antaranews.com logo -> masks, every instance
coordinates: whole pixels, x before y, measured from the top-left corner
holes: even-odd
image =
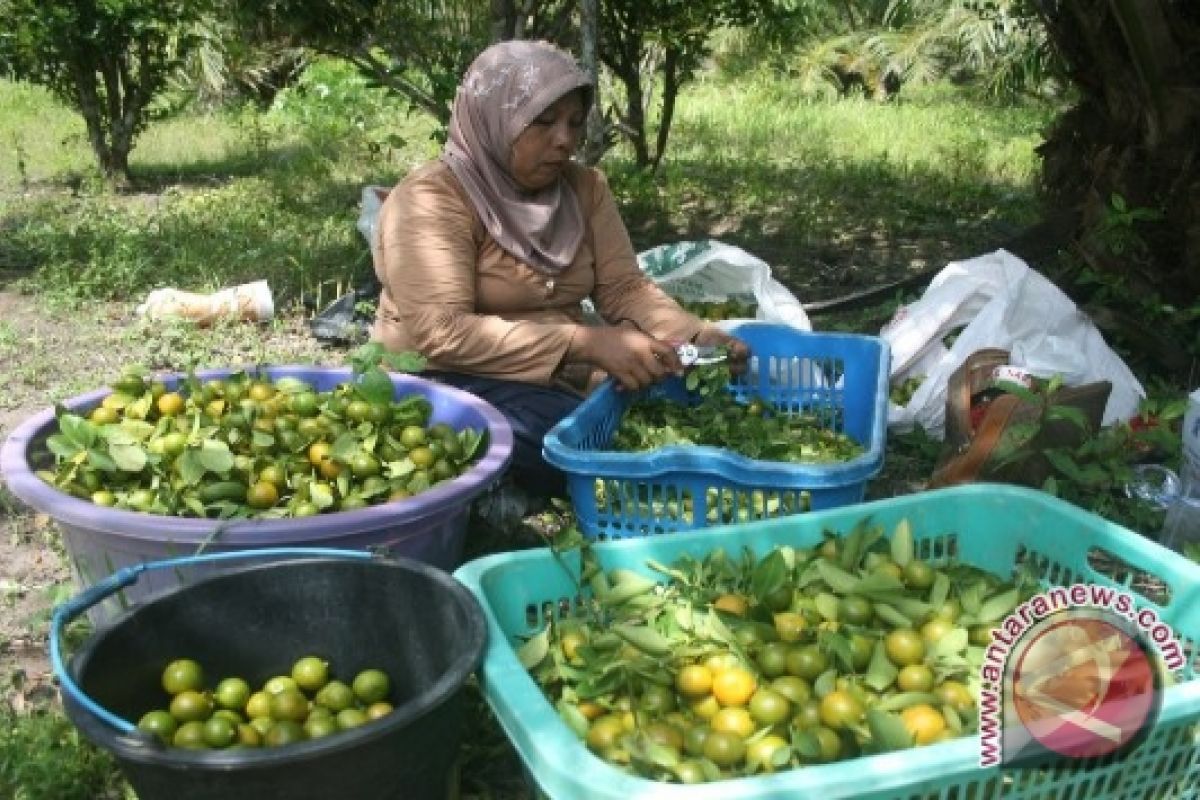
[[[1171,629],[1152,608],[1139,608],[1132,595],[1115,588],[1088,583],[1048,589],[1024,602],[994,629],[980,669],[980,766],[1031,764],[1054,756],[1083,759],[1126,753],[1137,746],[1154,722],[1161,707],[1165,670],[1176,671],[1185,666],[1184,652]]]

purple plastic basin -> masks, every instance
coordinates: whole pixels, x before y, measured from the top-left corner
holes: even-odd
[[[11,492],[34,509],[49,515],[61,527],[74,578],[83,589],[125,565],[195,554],[202,544],[205,552],[288,546],[311,546],[378,550],[415,559],[449,571],[457,566],[462,556],[470,501],[488,488],[501,474],[511,460],[513,440],[511,426],[495,407],[472,394],[415,376],[394,373],[392,379],[398,398],[419,394],[432,404],[430,423],[444,422],[455,428],[487,428],[488,450],[468,471],[411,498],[353,510],[300,518],[228,521],[156,515],[102,507],[57,490],[33,473],[44,464],[31,465],[30,456],[45,453],[45,439],[58,430],[53,408],[38,413],[18,426],[0,448],[0,474]],[[90,612],[93,622],[104,622],[129,605],[154,597],[219,568],[207,566],[179,574],[154,573]],[[289,376],[307,381],[321,392],[351,379],[350,369],[300,365],[262,367],[262,371],[273,380]],[[112,391],[104,389],[71,398],[62,404],[74,413],[87,412]],[[196,372],[201,379],[226,377],[237,369],[219,369]],[[183,376],[161,376],[170,388]]]

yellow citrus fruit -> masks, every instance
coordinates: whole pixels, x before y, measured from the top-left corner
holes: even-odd
[[[729,668],[718,674],[713,678],[712,694],[722,706],[741,706],[747,703],[757,688],[757,680],[751,672],[743,667],[738,666]]]
[[[901,713],[902,722],[917,744],[924,745],[936,741],[946,729],[945,719],[941,713],[928,704],[918,704],[905,709]]]

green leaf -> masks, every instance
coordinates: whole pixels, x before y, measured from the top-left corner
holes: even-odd
[[[134,473],[140,472],[145,466],[147,462],[147,454],[140,444],[118,444],[114,443],[109,445],[109,453],[117,467],[122,471]]]
[[[830,668],[817,677],[813,684],[814,692],[819,698],[823,698],[835,689],[838,673],[836,669]]]
[[[873,707],[881,711],[890,712],[897,712],[918,704],[928,704],[936,708],[941,702],[935,694],[922,692],[899,692],[880,699]]]
[[[968,631],[964,628],[956,627],[934,643],[931,649],[931,655],[936,658],[959,655],[964,652],[968,644],[969,638]]]
[[[197,451],[193,448],[187,448],[180,455],[176,461],[176,466],[185,485],[194,486],[200,482],[206,472],[206,468]]]
[[[786,583],[789,571],[785,558],[778,550],[774,550],[759,562],[754,569],[751,580],[751,589],[755,597],[761,602],[765,601],[768,596],[782,588]]]
[[[46,442],[48,448],[54,455],[63,460],[68,460],[85,448],[62,433],[49,436]]]
[[[58,422],[61,433],[69,440],[82,448],[91,448],[97,440],[97,428],[90,422],[74,414],[66,413],[59,416]]]
[[[87,451],[88,455],[88,463],[97,469],[108,472],[116,472],[118,468],[116,464],[108,454],[96,448],[92,448]]]
[[[381,342],[371,341],[361,345],[351,353],[348,359],[353,371],[359,374],[364,373],[380,364],[386,351],[385,347]]]
[[[829,562],[822,559],[816,563],[822,578],[833,591],[843,595],[853,594],[857,592],[861,580]]]
[[[1071,422],[1082,430],[1087,430],[1089,426],[1088,418],[1084,412],[1078,407],[1067,405],[1052,405],[1048,410],[1046,416],[1048,420],[1066,420]]]
[[[207,439],[201,443],[197,456],[200,462],[207,471],[223,474],[232,469],[233,463],[233,456],[226,444],[218,440]]]
[[[360,446],[357,437],[352,433],[348,432],[344,432],[336,439],[330,448],[329,455],[335,460],[343,462],[348,462],[358,451]]]
[[[459,460],[459,463],[468,463],[472,461],[483,453],[486,436],[484,432],[469,428],[465,428],[458,433],[458,438],[461,446],[462,456]]]
[[[836,621],[838,614],[838,598],[832,594],[822,592],[814,598],[815,607],[822,618],[828,621]]]
[[[992,597],[982,604],[977,615],[979,623],[988,623],[1000,620],[1012,611],[1016,606],[1020,596],[1018,591],[1015,587]]]
[[[419,373],[425,369],[427,361],[421,354],[411,351],[387,352],[383,357],[384,364],[392,371],[410,373]]]
[[[395,395],[395,387],[387,373],[380,369],[376,368],[363,373],[357,385],[358,392],[366,400],[374,404],[381,405],[392,402]]]
[[[888,751],[911,748],[914,743],[912,738],[898,715],[873,708],[866,711],[866,719],[873,741],[881,750]]]
[[[911,527],[908,520],[904,517],[896,526],[891,539],[892,560],[902,568],[914,559],[914,544]]]
[[[253,429],[251,438],[253,447],[261,449],[268,449],[273,448],[275,441],[274,435],[257,429]]]
[[[904,590],[904,585],[899,579],[886,572],[875,572],[860,579],[857,586],[856,593],[867,597],[872,597],[889,593],[900,592]]]
[[[793,728],[792,747],[802,756],[806,759],[812,760],[820,757],[821,753],[821,748],[820,741],[812,730],[806,729],[802,730]]]
[[[941,608],[945,603],[948,597],[951,587],[951,583],[948,577],[944,572],[938,571],[936,574],[935,580],[930,592],[929,604],[936,609]]]
[[[840,566],[845,570],[857,569],[863,555],[875,541],[882,537],[882,529],[878,526],[869,524],[870,517],[864,517],[858,521],[842,543],[839,559]]]
[[[885,622],[896,627],[911,627],[913,623],[910,619],[888,604],[877,602],[874,607],[877,615]]]
[[[530,638],[520,646],[517,652],[518,658],[522,666],[527,670],[531,670],[542,662],[549,653],[551,628],[548,624],[541,631]]]
[[[309,493],[310,499],[318,509],[323,510],[330,507],[334,504],[334,499],[332,490],[327,484],[317,483],[309,484]]]
[[[886,655],[886,649],[882,639],[876,641],[863,683],[865,683],[877,692],[882,692],[891,686],[898,674],[898,670]]]

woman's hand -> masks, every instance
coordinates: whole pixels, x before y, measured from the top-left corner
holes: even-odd
[[[626,390],[639,390],[654,384],[668,375],[682,375],[683,367],[675,347],[640,331],[625,327],[581,326],[577,328],[568,353],[570,360],[588,362],[602,369]]]
[[[725,347],[728,352],[728,364],[732,373],[740,374],[745,371],[749,355],[749,349],[745,342],[732,336],[714,325],[705,325],[694,339],[694,343],[701,346],[714,346]]]

